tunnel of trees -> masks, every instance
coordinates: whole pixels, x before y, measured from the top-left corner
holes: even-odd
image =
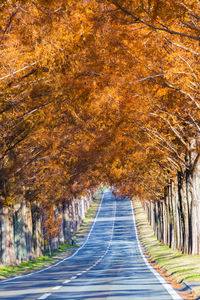
[[[16,261],[19,241],[25,245],[26,253],[19,260],[30,259],[33,253],[40,256],[40,234],[41,221],[45,224],[47,240],[57,233],[52,231],[58,226],[60,212],[69,214],[70,208],[75,215],[77,210],[86,210],[92,197],[87,194],[103,183],[113,186],[123,195],[140,199],[145,207],[150,221],[159,240],[172,247],[189,254],[200,254],[200,110],[200,66],[199,62],[200,50],[200,4],[198,0],[104,0],[59,0],[2,0],[0,6],[0,192],[0,254],[2,262],[11,263]],[[26,232],[24,236],[19,236],[18,232]]]

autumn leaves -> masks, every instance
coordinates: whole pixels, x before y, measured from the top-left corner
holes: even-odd
[[[124,144],[121,150],[127,161],[121,165],[123,169],[123,180],[127,180],[127,191],[141,190],[141,195],[153,199],[159,199],[163,197],[164,188],[168,183],[169,178],[176,178],[178,172],[184,173],[188,170],[192,172],[198,162],[199,116],[199,104],[198,100],[199,86],[199,74],[198,65],[199,55],[198,51],[199,29],[199,21],[198,17],[199,5],[197,1],[175,1],[117,1],[107,1],[114,4],[110,19],[110,26],[112,33],[109,43],[114,40],[110,53],[114,52],[115,62],[112,58],[115,81],[112,87],[117,92],[114,98],[116,102],[119,97],[123,107],[123,113],[120,109],[125,121],[119,136],[124,136]],[[107,22],[106,29],[109,27]]]
[[[192,171],[198,161],[199,135],[200,131],[199,126],[199,5],[198,1],[70,1],[13,1],[2,3],[1,10],[1,74],[0,78],[1,96],[1,193],[3,202],[9,204],[17,200],[19,194],[29,195],[29,199],[37,199],[46,206],[51,202],[58,203],[75,195],[80,195],[89,188],[96,187],[102,181],[116,186],[123,193],[138,194],[151,199],[160,199],[170,178],[176,178],[177,172]]]

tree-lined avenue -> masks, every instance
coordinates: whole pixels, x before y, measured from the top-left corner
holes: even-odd
[[[0,259],[3,264],[16,264],[42,255],[45,245],[51,247],[53,238],[59,240],[60,228],[64,218],[60,214],[77,199],[87,195],[88,191],[98,189],[101,184],[112,186],[122,195],[135,196],[146,203],[150,215],[154,214],[154,228],[159,240],[165,244],[186,254],[200,254],[200,203],[199,199],[200,189],[200,77],[199,61],[200,19],[200,6],[198,0],[89,0],[47,0],[3,0],[0,6],[0,103],[0,222],[0,246]]]
[[[60,263],[45,270],[33,273],[28,276],[23,276],[10,280],[0,281],[0,299],[13,299],[17,300],[26,299],[84,299],[109,299],[158,300],[183,299],[166,283],[162,283],[157,279],[158,274],[152,272],[149,268],[141,255],[136,232],[132,209],[131,201],[127,198],[115,198],[108,189],[104,194],[98,213],[89,234],[85,239],[81,248],[77,250],[75,254]]]

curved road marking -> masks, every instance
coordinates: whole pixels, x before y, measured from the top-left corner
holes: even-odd
[[[135,218],[132,201],[131,200],[131,204],[133,219],[134,227],[135,229],[137,242],[140,253],[146,265],[155,276],[160,282],[167,291],[171,296],[173,300],[178,300],[183,299],[183,298],[179,296],[175,290],[173,289],[171,285],[167,283],[163,277],[151,266],[144,255],[142,250],[141,247],[138,235],[138,231],[137,231]]]

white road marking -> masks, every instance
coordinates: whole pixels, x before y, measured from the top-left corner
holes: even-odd
[[[62,283],[65,284],[66,284],[70,282],[72,280],[67,280]]]
[[[51,289],[56,290],[57,290],[61,288],[63,286],[56,286]]]
[[[135,219],[133,207],[132,201],[131,200],[131,205],[133,218],[134,228],[135,228],[136,236],[137,241],[139,250],[142,257],[146,265],[155,276],[160,282],[167,291],[172,297],[172,299],[177,300],[183,299],[183,298],[179,296],[175,290],[173,289],[171,285],[167,283],[163,277],[150,265],[143,253],[141,247],[138,235],[138,231],[137,231]]]
[[[51,295],[51,293],[47,293],[38,298],[38,300],[41,299],[39,300],[45,299]]]
[[[107,254],[110,247],[113,236],[114,230],[114,223],[116,222],[114,221],[113,222],[111,231],[111,235],[109,243],[105,252],[96,262],[96,263],[91,266],[84,271],[81,271],[83,272],[77,274],[76,276],[72,276],[70,279],[63,282],[65,284],[69,283],[70,281],[75,279],[82,274],[90,270],[98,264],[105,256]],[[104,195],[103,195],[95,220],[91,229],[84,244],[72,255],[69,257],[61,261],[54,265],[55,266],[64,261],[75,255],[87,242],[90,236],[92,230],[96,222],[96,220],[100,210],[100,207],[102,203]],[[45,294],[41,297],[37,299],[46,299],[49,295],[50,297],[51,293],[46,293],[48,294]],[[53,288],[51,289],[53,290],[57,290],[61,288],[63,286],[57,286]],[[116,202],[115,204],[115,214],[114,219],[115,220],[116,216]],[[51,266],[45,269],[46,270],[50,268],[54,266]],[[40,273],[38,272],[43,271],[45,270],[41,270],[37,272],[34,272],[36,273]],[[27,275],[29,276],[34,273],[29,274]],[[25,276],[20,276],[23,277]]]

